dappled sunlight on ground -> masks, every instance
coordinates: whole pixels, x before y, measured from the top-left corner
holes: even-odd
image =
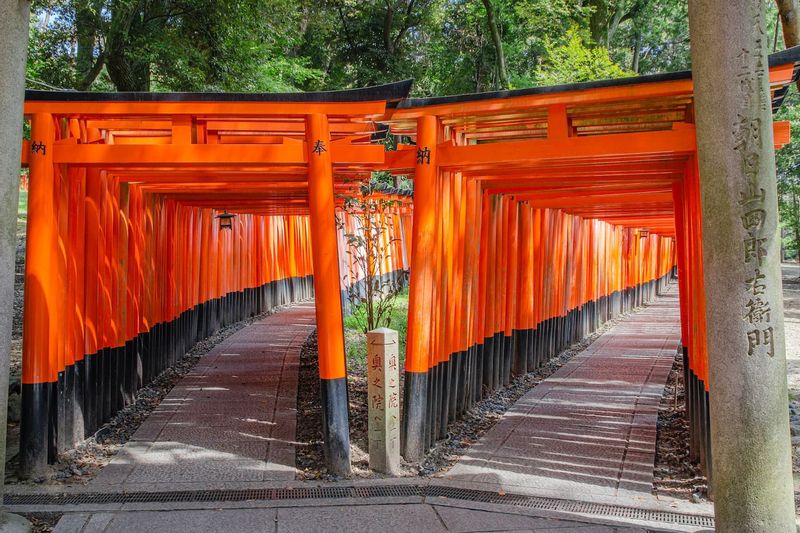
[[[307,304],[294,306],[258,321],[228,338],[200,360],[197,364],[170,392],[113,460],[90,485],[91,490],[159,490],[160,486],[184,483],[200,483],[210,487],[229,482],[257,482],[294,479],[297,376],[300,349],[314,326],[314,307]]]
[[[659,401],[678,346],[680,333],[677,295],[675,290],[609,330],[589,347],[520,399],[494,428],[475,444],[445,477],[449,479],[511,492],[539,493],[558,497],[581,498],[586,496],[651,498]]]

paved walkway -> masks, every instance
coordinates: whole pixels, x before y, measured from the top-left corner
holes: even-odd
[[[526,532],[530,531],[556,533],[644,533],[654,531],[649,528],[621,525],[610,520],[569,519],[541,513],[505,511],[498,509],[471,509],[455,504],[444,502],[440,504],[399,502],[372,505],[356,501],[349,501],[338,505],[322,505],[304,502],[300,505],[289,504],[274,508],[222,508],[211,510],[141,510],[89,513],[69,513],[57,525],[53,533],[122,533],[126,532],[149,533],[226,533],[241,532],[268,533],[345,532],[352,533],[409,532]],[[660,529],[657,531],[686,531],[686,529]]]
[[[178,383],[114,458],[86,488],[98,491],[121,490],[176,490],[176,485],[200,485],[204,488],[222,487],[227,482],[262,482],[272,480],[293,480],[295,476],[295,454],[293,442],[295,437],[297,384],[300,349],[315,326],[313,302],[290,307],[256,322],[230,336],[201,359],[193,369]]]
[[[98,502],[62,507],[44,505],[28,507],[26,511],[66,512],[56,527],[55,533],[123,532],[342,531],[549,531],[563,533],[668,531],[699,531],[695,526],[637,521],[634,516],[547,506],[504,505],[436,496],[384,496],[292,499],[290,491],[318,484],[294,480],[294,453],[295,405],[299,349],[314,326],[312,304],[294,306],[237,332],[201,360],[190,375],[183,378],[118,455],[85,490],[89,492],[160,492],[164,496],[124,503]],[[544,495],[591,502],[594,496],[613,496],[617,503],[631,504],[622,494],[650,494],[654,456],[657,407],[678,339],[677,299],[670,295],[630,318],[599,338],[594,344],[522,398],[444,478],[351,481],[337,486],[420,484]],[[172,501],[169,495],[181,490],[242,489],[270,487],[284,495],[280,498],[233,501]],[[656,502],[652,496],[641,505],[653,510],[691,513],[691,504]]]
[[[650,496],[652,489],[658,407],[680,338],[678,291],[674,291],[626,319],[605,333],[592,344],[519,400],[504,416],[446,475],[447,479],[474,484],[479,488],[580,500],[588,496],[619,497]]]

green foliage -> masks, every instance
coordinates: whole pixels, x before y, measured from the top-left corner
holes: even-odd
[[[491,36],[483,0],[147,0],[34,0],[28,73],[31,87],[44,83],[57,87],[102,90],[211,91],[283,91],[340,89],[414,78],[414,95],[452,94],[493,90],[498,87],[498,54]],[[620,76],[631,70],[643,73],[684,69],[689,65],[686,0],[491,0],[512,88],[548,83]]]
[[[789,257],[800,258],[800,204],[800,144],[794,142],[784,147],[776,153],[776,160],[779,204],[779,217],[783,235],[783,245]],[[790,93],[777,115],[775,120],[789,120],[791,125],[792,139],[800,139],[800,99],[795,89],[790,89]]]
[[[555,45],[549,39],[545,39],[545,55],[546,59],[536,70],[536,80],[542,85],[553,85],[565,83],[626,77],[633,75],[622,68],[611,60],[606,49],[601,47],[592,47],[586,44],[586,37],[582,35],[578,28],[574,27],[567,32],[567,40],[565,44]]]
[[[21,217],[27,215],[28,203],[28,191],[19,191],[18,209],[18,213]]]
[[[162,0],[143,2],[128,0],[57,0],[35,3],[32,10],[31,40],[28,78],[62,88],[177,91],[293,91],[320,78],[323,73],[309,65],[309,58],[292,53],[302,41],[300,2],[293,0]]]
[[[688,0],[645,0],[638,2],[637,8],[629,20],[621,24],[610,43],[610,55],[614,61],[638,73],[645,74],[690,69],[690,50],[688,22]]]
[[[363,330],[362,324],[355,315],[349,315],[344,318],[345,333],[346,341],[346,352],[348,361],[357,361],[363,363],[366,361],[366,335]],[[408,290],[407,288],[397,294],[391,313],[390,317],[391,328],[399,332],[399,357],[401,366],[405,359],[407,330],[408,310]]]

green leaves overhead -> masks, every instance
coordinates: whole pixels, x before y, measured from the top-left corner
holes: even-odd
[[[359,87],[412,78],[414,96],[444,95],[567,83],[689,69],[688,0],[33,0],[27,75],[30,88],[67,88],[85,90],[281,92]],[[777,155],[782,218],[787,229],[787,248],[800,248],[800,154],[791,144]],[[768,38],[776,46],[777,11],[774,0],[764,0],[767,6]],[[793,129],[800,128],[795,96],[789,97],[780,114],[792,121]]]
[[[685,0],[181,0],[36,0],[33,5],[29,79],[58,87],[99,90],[213,91],[286,91],[332,89],[371,85],[412,77],[416,95],[448,94],[520,87],[687,68],[689,58]]]

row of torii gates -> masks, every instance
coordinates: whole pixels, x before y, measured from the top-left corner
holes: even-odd
[[[680,289],[681,321],[693,454],[711,475],[711,425],[725,423],[710,416],[703,250],[695,95],[689,72],[569,85],[429,99],[407,99],[410,82],[339,92],[280,94],[112,94],[29,91],[24,104],[32,135],[23,145],[23,162],[30,170],[24,336],[21,469],[34,476],[60,453],[96,430],[190,346],[225,324],[298,299],[315,296],[325,445],[329,470],[346,474],[350,464],[341,291],[363,277],[342,253],[347,245],[336,219],[343,199],[378,170],[413,177],[413,201],[392,189],[379,193],[398,201],[388,214],[386,241],[396,244],[380,269],[385,276],[410,269],[410,299],[402,437],[404,457],[418,460],[452,420],[491,390],[532,369],[609,318],[651,299],[677,269]],[[798,76],[799,49],[770,56],[768,73],[773,111]],[[751,357],[775,358],[776,347],[766,332],[750,342]],[[788,123],[774,123],[774,147],[790,142]],[[745,260],[762,262],[761,244],[745,249]],[[398,139],[396,151],[384,149],[387,130]]]

